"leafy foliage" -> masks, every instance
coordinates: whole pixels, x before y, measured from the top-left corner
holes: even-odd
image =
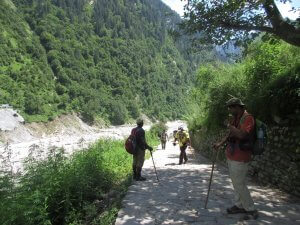
[[[24,174],[17,174],[13,176],[9,171],[10,165],[8,161],[1,161],[1,165],[7,164],[6,172],[0,171],[0,223],[4,225],[14,224],[19,225],[28,224],[26,225],[45,224],[53,225],[60,224],[97,224],[108,225],[113,223],[115,219],[116,213],[119,210],[121,197],[126,191],[131,182],[132,161],[131,156],[124,149],[123,141],[114,141],[102,140],[87,149],[84,149],[73,154],[70,158],[66,158],[64,150],[53,148],[49,150],[46,158],[42,159],[38,157],[42,150],[35,147],[32,148],[32,154],[27,159]],[[157,144],[157,140],[152,133],[146,132],[148,143],[153,146]]]
[[[299,113],[299,90],[300,86],[299,77],[299,66],[300,58],[299,49],[277,40],[272,39],[265,42],[258,41],[250,46],[245,57],[241,62],[233,64],[223,64],[207,65],[202,67],[198,70],[195,87],[190,93],[192,101],[188,115],[189,125],[190,129],[198,129],[204,126],[211,130],[215,130],[220,127],[224,126],[224,122],[227,118],[227,111],[225,107],[225,102],[232,96],[241,98],[246,104],[248,111],[262,120],[270,124],[275,123],[288,123],[299,124],[300,120]]]
[[[110,1],[104,0],[92,1],[80,0],[76,1],[60,0],[29,0],[15,1],[0,2],[0,24],[3,30],[0,34],[0,103],[11,104],[22,112],[27,121],[51,119],[60,114],[72,111],[79,112],[85,121],[93,123],[96,117],[100,117],[115,124],[121,124],[132,118],[137,118],[141,112],[158,119],[179,117],[183,113],[185,86],[190,84],[193,80],[193,69],[195,65],[190,57],[185,54],[182,47],[176,45],[167,32],[168,28],[175,26],[174,15],[167,16],[171,10],[158,0],[152,1]]]
[[[159,137],[163,131],[167,131],[167,127],[165,123],[161,122],[159,122],[157,123],[152,126],[150,131],[157,137]]]
[[[190,0],[185,7],[184,21],[182,24],[182,28],[189,33],[194,34],[200,33],[195,38],[202,43],[212,43],[220,45],[226,42],[233,42],[238,45],[244,44],[245,45],[261,32],[266,32],[275,36],[295,46],[300,46],[300,34],[299,17],[297,21],[292,21],[283,18],[274,0],[252,1],[246,1],[242,0],[236,1],[225,0],[221,1],[209,0]],[[287,2],[287,0],[282,0],[279,2]]]
[[[270,122],[274,121],[274,117],[278,117],[284,120],[290,117],[294,117],[295,122],[297,121],[296,117],[297,109],[299,109],[299,90],[300,86],[299,77],[300,72],[299,67],[300,57],[298,48],[277,41],[271,40],[266,42],[256,44],[251,47],[248,54],[250,56],[245,60],[246,67],[245,74],[248,78],[249,86],[247,96],[248,106],[254,114],[258,115],[266,121]]]

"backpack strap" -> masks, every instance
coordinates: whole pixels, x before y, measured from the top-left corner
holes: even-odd
[[[135,136],[137,135],[137,134],[141,129],[141,127],[135,127],[134,129],[133,127],[131,134]]]
[[[248,140],[251,139],[249,140],[253,139],[254,140],[256,136],[256,121],[255,117],[251,114],[247,113],[246,114],[244,113],[240,119],[240,123],[239,121],[240,126],[244,123],[245,119],[249,116],[252,116],[254,120],[254,126],[252,132],[249,133],[247,138]]]
[[[245,120],[248,116],[252,116],[251,114],[247,113],[246,114],[244,113],[240,119],[239,125],[240,123],[240,125],[243,124]],[[255,119],[253,116],[254,119],[255,122]]]
[[[136,127],[131,130],[131,135],[135,136],[137,132],[138,128],[139,127]]]

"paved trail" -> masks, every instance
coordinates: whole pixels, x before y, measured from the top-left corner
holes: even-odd
[[[240,221],[241,215],[227,215],[225,212],[226,207],[232,206],[231,200],[233,197],[232,188],[227,169],[221,165],[217,165],[215,171],[207,209],[204,209],[204,206],[211,169],[211,162],[198,154],[193,154],[191,150],[187,150],[189,159],[188,164],[178,165],[179,148],[173,146],[169,141],[165,150],[161,150],[159,145],[158,150],[153,154],[160,182],[157,183],[151,158],[145,162],[143,173],[148,180],[144,182],[134,182],[123,201],[123,209],[120,210],[115,225],[161,225],[166,224],[177,225],[215,225],[248,224],[293,225],[300,224],[300,201],[277,190],[258,186],[254,184],[249,185],[250,190],[259,211],[259,216],[258,220]]]

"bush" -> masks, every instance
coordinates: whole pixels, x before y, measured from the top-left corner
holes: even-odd
[[[5,204],[5,208],[1,203],[0,212],[0,223],[4,225],[9,224],[29,224],[69,224],[79,220],[79,224],[86,222],[98,217],[103,212],[110,209],[109,204],[104,207],[98,206],[93,213],[86,210],[93,208],[93,202],[97,200],[102,199],[104,194],[113,189],[121,192],[127,188],[128,183],[127,179],[131,174],[131,157],[123,148],[123,142],[100,141],[89,149],[80,151],[76,153],[69,159],[65,158],[64,149],[51,149],[46,160],[38,160],[34,158],[28,158],[25,170],[25,175],[18,178],[19,184],[12,189],[8,181],[1,178],[0,184],[10,188],[9,193],[11,194],[0,195],[0,202]]]
[[[191,111],[187,114],[189,128],[196,130],[203,126],[213,130],[223,126],[223,122],[228,114],[224,103],[232,96],[240,98],[246,105],[248,111],[252,114],[270,124],[274,122],[274,118],[281,120],[288,119],[293,123],[298,123],[300,119],[296,115],[299,108],[299,95],[300,86],[299,77],[300,65],[299,67],[300,54],[297,48],[282,42],[275,41],[273,42],[258,42],[250,46],[248,53],[242,62],[234,64],[224,64],[208,65],[199,69],[197,76],[196,85],[190,93],[190,99],[193,99],[190,104]]]
[[[48,150],[48,155],[43,161],[40,156],[44,152],[35,145],[30,148],[31,156],[26,159],[23,175],[18,174],[13,178],[10,168],[9,160],[4,157],[0,158],[0,224],[5,225],[31,225],[42,224],[49,225],[72,224],[95,224],[108,225],[113,224],[116,214],[120,207],[120,198],[126,191],[131,182],[132,162],[132,156],[125,151],[123,141],[101,140],[88,149],[84,149],[73,154],[70,158],[66,158],[64,149],[53,148]],[[146,138],[149,145],[153,146],[157,144],[157,140],[151,132],[146,132]],[[108,192],[113,190],[117,194],[113,199],[108,197]]]
[[[256,100],[255,106],[252,110],[258,116],[271,124],[275,116],[276,117],[281,120],[290,119],[294,125],[300,122],[300,118],[297,118],[296,115],[300,108],[300,103],[299,99],[300,95],[300,64],[292,68],[288,71],[277,77],[264,88],[261,92],[261,97]]]
[[[167,126],[162,122],[159,122],[155,124],[150,128],[151,135],[152,134],[157,137],[159,137],[161,133],[165,130],[167,130]]]
[[[117,102],[118,101],[111,103],[111,109],[110,120],[113,125],[121,125],[125,123],[127,119],[128,115],[128,112],[125,106],[119,101]]]
[[[198,72],[197,81],[197,88],[191,91],[191,99],[197,102],[199,109],[192,103],[190,107],[190,110],[186,117],[189,118],[194,118],[192,121],[190,120],[189,124],[193,124],[191,129],[197,130],[203,125],[209,128],[215,129],[223,125],[223,122],[226,118],[228,114],[225,105],[226,101],[233,96],[238,97],[243,99],[245,95],[246,90],[245,79],[243,72],[243,65],[234,64],[230,65],[225,64],[225,65],[220,64],[215,66],[209,65],[200,69]],[[198,111],[199,115],[197,117],[193,114]]]
[[[295,100],[300,96],[296,93],[299,92],[299,64],[300,58],[299,49],[282,42],[274,41],[276,42],[271,42],[259,43],[251,47],[252,48],[252,52],[245,61],[245,74],[249,82],[249,86],[247,92],[247,99],[249,111],[258,117],[270,123],[274,123],[274,116],[283,118],[287,118],[294,114],[298,106],[299,109],[299,101]]]
[[[129,103],[128,110],[130,114],[130,116],[134,119],[138,118],[140,115],[140,111],[138,106],[136,102],[134,101],[131,102],[133,103]]]

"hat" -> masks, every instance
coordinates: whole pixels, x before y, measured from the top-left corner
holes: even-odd
[[[245,106],[245,104],[238,98],[232,98],[230,99],[226,102],[226,106],[235,106],[233,105]]]

